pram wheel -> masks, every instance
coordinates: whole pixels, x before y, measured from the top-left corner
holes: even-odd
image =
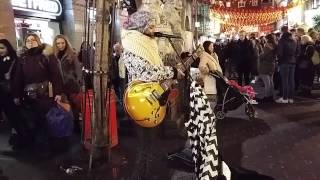
[[[222,111],[217,111],[215,114],[217,119],[221,119],[220,120],[225,118],[225,113]]]
[[[245,112],[247,116],[248,116],[250,120],[254,120],[255,119],[257,115],[252,105],[251,104],[247,104],[245,107]]]
[[[225,117],[225,112],[222,111],[222,106],[220,105],[216,105],[214,109],[214,112],[217,119],[224,119]]]

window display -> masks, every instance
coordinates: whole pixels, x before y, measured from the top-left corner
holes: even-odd
[[[24,39],[27,33],[34,33],[38,34],[41,39],[42,43],[52,44],[54,37],[60,33],[59,23],[57,22],[52,22],[48,20],[42,19],[33,19],[19,18],[15,18],[16,34],[18,51],[21,51],[24,45]]]

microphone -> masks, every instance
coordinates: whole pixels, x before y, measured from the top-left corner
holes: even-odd
[[[154,36],[157,37],[173,38],[183,39],[182,38],[182,37],[174,35],[161,33],[162,32],[154,32]]]

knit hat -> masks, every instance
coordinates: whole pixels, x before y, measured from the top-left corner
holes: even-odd
[[[155,22],[155,18],[156,19],[151,12],[144,11],[142,10],[138,10],[138,11],[130,15],[130,16],[124,24],[124,28],[128,30],[136,30],[142,33],[144,33],[147,28],[148,28],[150,23]]]

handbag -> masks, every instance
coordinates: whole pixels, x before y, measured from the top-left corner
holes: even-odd
[[[316,65],[320,64],[320,55],[318,51],[316,50],[315,50],[312,57],[312,61],[314,65]]]
[[[67,137],[71,136],[73,132],[73,127],[74,127],[73,123],[74,119],[73,114],[68,103],[64,103],[60,102],[58,104],[50,109],[46,115],[48,131],[49,136],[54,138],[58,138]]]

